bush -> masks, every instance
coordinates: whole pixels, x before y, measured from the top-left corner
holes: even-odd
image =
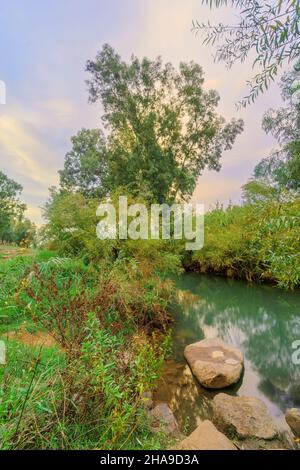
[[[299,251],[300,229],[300,198],[285,202],[267,201],[255,204],[247,204],[243,206],[232,206],[225,209],[219,207],[207,214],[205,218],[205,247],[200,251],[194,253],[185,260],[185,265],[188,269],[192,269],[205,273],[215,273],[231,277],[242,278],[249,280],[275,282],[279,287],[294,288],[300,285],[300,255]]]
[[[15,356],[10,356],[2,393],[0,428],[3,448],[90,448],[117,449],[123,446],[141,449],[141,441],[150,442],[152,447],[159,446],[159,439],[155,442],[147,424],[142,398],[143,392],[152,388],[157,380],[169,343],[168,329],[170,324],[169,307],[173,300],[174,289],[172,283],[161,278],[149,267],[143,266],[143,272],[126,258],[119,259],[114,265],[87,265],[78,259],[52,257],[47,261],[42,261],[29,268],[32,275],[30,280],[26,277],[27,267],[22,273],[27,281],[21,278],[14,301],[27,318],[31,318],[39,329],[45,330],[57,340],[57,347],[51,349],[53,355],[51,362],[47,349],[33,350],[24,345],[14,344]],[[4,426],[8,418],[10,426]],[[8,350],[12,351],[12,341]]]

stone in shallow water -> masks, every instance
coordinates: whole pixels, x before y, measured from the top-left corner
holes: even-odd
[[[151,391],[147,391],[142,394],[142,402],[144,406],[147,410],[151,410],[153,407],[153,396]]]
[[[265,404],[259,399],[251,397],[238,397],[220,393],[213,398],[213,421],[217,428],[228,436],[240,439],[254,438],[268,440],[276,438],[278,434],[278,430],[269,413]]]
[[[161,403],[156,405],[154,409],[149,412],[153,422],[152,425],[152,432],[158,432],[162,427],[165,433],[170,435],[171,434],[176,434],[179,430],[178,425],[173,413],[169,407],[166,403]]]
[[[298,408],[293,408],[288,410],[287,411],[285,417],[286,421],[294,434],[296,437],[300,437],[300,409]]]
[[[217,430],[213,423],[208,420],[206,420],[198,426],[191,434],[182,441],[177,444],[172,450],[237,450],[231,441],[223,434]]]
[[[201,384],[206,388],[217,389],[223,388],[231,385],[237,382],[240,378],[242,373],[244,360],[243,355],[239,350],[227,344],[218,338],[212,338],[210,339],[206,339],[190,345],[185,348],[184,355],[193,373]]]

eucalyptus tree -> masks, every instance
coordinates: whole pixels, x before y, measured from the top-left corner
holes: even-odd
[[[105,44],[94,60],[88,60],[86,69],[90,74],[90,78],[87,82],[90,102],[101,102],[104,111],[102,121],[105,128],[106,138],[107,175],[106,182],[110,190],[120,187],[127,187],[133,194],[140,193],[152,200],[161,201],[189,198],[193,192],[198,178],[205,168],[219,171],[222,152],[231,148],[237,136],[243,129],[243,121],[234,119],[228,123],[216,111],[219,101],[218,92],[204,89],[204,75],[201,66],[193,62],[180,64],[177,70],[169,63],[163,64],[161,57],[151,61],[147,58],[140,60],[132,55],[129,62],[124,62],[111,46]]]

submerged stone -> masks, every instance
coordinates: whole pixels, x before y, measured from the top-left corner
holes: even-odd
[[[173,434],[179,431],[178,425],[175,417],[173,413],[169,407],[166,403],[160,403],[153,408],[150,412],[150,415],[152,419],[152,428],[153,432],[158,432],[162,427],[166,434]]]

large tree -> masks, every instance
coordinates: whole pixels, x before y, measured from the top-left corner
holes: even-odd
[[[255,100],[259,93],[267,89],[270,83],[276,76],[280,67],[296,59],[300,54],[300,0],[275,0],[271,1],[259,0],[202,0],[202,4],[208,4],[211,8],[216,7],[228,6],[238,9],[237,22],[229,25],[224,23],[214,24],[194,21],[194,29],[205,33],[204,43],[208,45],[217,45],[215,58],[219,61],[224,61],[229,68],[237,61],[243,62],[252,51],[254,55],[254,65],[258,65],[260,69],[257,75],[249,82],[251,93],[240,102],[244,105]]]
[[[206,91],[203,86],[204,80],[202,67],[193,62],[180,64],[179,70],[175,70],[171,64],[163,64],[160,58],[154,61],[132,57],[129,63],[124,62],[111,46],[105,44],[94,60],[87,61],[87,71],[91,74],[88,82],[90,102],[102,102],[104,110],[103,121],[107,134],[107,149],[108,168],[107,183],[111,190],[120,186],[126,187],[133,193],[143,193],[143,195],[159,202],[191,197],[199,176],[205,168],[219,170],[222,152],[231,148],[237,135],[242,131],[243,124],[242,120],[232,120],[229,124],[216,111],[219,100],[218,92]]]

